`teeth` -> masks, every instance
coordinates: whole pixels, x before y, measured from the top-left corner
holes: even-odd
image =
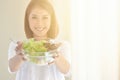
[[[41,31],[44,29],[42,28],[40,28],[38,27],[34,29]]]
[[[44,30],[41,28],[39,29],[37,30]]]

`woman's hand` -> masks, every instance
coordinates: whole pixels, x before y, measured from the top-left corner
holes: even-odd
[[[23,62],[27,59],[24,58],[24,54],[22,52],[22,41],[21,43],[20,41],[16,43],[18,44],[15,49],[16,53],[16,55],[9,60],[9,65],[11,72],[14,72],[18,70]]]
[[[51,64],[54,63],[55,58],[57,58],[59,55],[57,51],[55,51],[51,53],[52,55],[52,57],[54,60],[48,63],[49,66]]]
[[[23,43],[20,41],[18,41],[17,44],[16,49],[15,47],[16,55],[21,56],[21,60],[26,60],[22,51],[22,47]]]
[[[70,68],[70,64],[62,54],[63,53],[58,52],[54,59],[56,59],[54,61],[56,65],[60,72],[64,73],[64,74],[68,73]]]
[[[52,62],[48,63],[49,65],[53,63],[55,63],[55,64],[59,70],[61,72],[65,74],[69,71],[70,67],[70,64],[69,63],[65,58],[60,51],[55,51],[57,52],[53,53],[53,56],[54,60]]]

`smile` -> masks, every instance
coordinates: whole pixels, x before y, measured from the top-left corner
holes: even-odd
[[[43,28],[35,28],[36,30],[41,32],[42,31],[46,28],[45,27]]]

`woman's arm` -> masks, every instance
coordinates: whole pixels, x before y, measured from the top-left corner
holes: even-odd
[[[69,72],[70,71],[71,57],[70,59],[71,55],[71,51],[70,46],[68,42],[63,41],[60,47],[59,46],[59,50],[57,52],[58,56],[56,58],[55,56],[55,61],[54,61],[56,65],[61,72],[65,74]]]
[[[11,72],[14,72],[18,70],[23,62],[24,62],[24,59],[22,54],[16,54],[15,56],[10,59],[9,60],[9,68]]]
[[[9,64],[9,70],[12,72],[14,72],[18,70],[23,62],[25,61],[24,56],[21,51],[22,49],[22,42],[17,42],[17,46],[14,46],[14,44],[11,44],[9,50],[9,57],[11,58],[8,59],[9,61],[8,60]],[[14,56],[12,57],[10,57],[11,54],[12,56],[14,52]]]
[[[56,57],[55,58],[55,63],[58,68],[60,71],[61,72],[65,74],[69,71],[70,67],[70,64],[65,58],[62,54],[60,54]]]

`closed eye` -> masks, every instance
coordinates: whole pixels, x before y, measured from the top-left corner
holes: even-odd
[[[37,17],[36,16],[32,16],[32,19],[37,19]]]
[[[49,17],[48,16],[44,16],[43,19],[48,19]]]

